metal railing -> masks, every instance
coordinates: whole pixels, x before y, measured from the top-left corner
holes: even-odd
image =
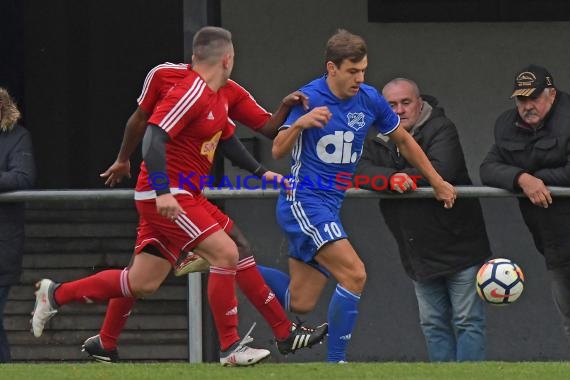
[[[0,193],[0,202],[33,202],[40,201],[44,202],[95,201],[121,200],[134,201],[134,191],[126,189],[100,189],[98,190],[35,190]],[[188,314],[189,326],[188,331],[189,353],[189,362],[202,362],[202,290],[200,273],[193,273],[188,275]],[[205,189],[204,194],[210,199],[246,199],[277,198],[279,190],[234,190],[233,189]],[[458,198],[504,198],[525,196],[521,193],[514,193],[503,189],[481,186],[456,186]],[[386,198],[397,199],[420,198],[433,198],[433,188],[426,188],[418,188],[416,191],[404,194],[390,194],[370,191],[353,189],[347,190],[347,198]],[[570,188],[562,187],[549,187],[552,196],[570,197]]]
[[[134,191],[127,189],[99,189],[97,190],[31,190],[0,193],[0,202],[67,201],[76,201],[93,200],[97,201],[114,200],[134,200]],[[224,188],[219,190],[215,189],[205,189],[204,194],[210,199],[242,199],[275,198],[279,195],[279,190],[245,190],[235,190]],[[495,198],[518,197],[525,196],[521,193],[515,193],[502,189],[483,186],[456,186],[458,197],[463,198]],[[346,193],[348,198],[395,198],[399,199],[418,198],[433,198],[433,189],[427,186],[406,194],[390,194],[365,190],[349,189]],[[570,197],[570,187],[549,187],[553,196]]]

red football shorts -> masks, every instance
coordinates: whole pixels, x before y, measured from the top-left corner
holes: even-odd
[[[147,245],[151,245],[160,251],[162,255],[174,265],[181,252],[187,252],[193,249],[206,238],[219,230],[230,231],[233,225],[233,221],[202,195],[176,194],[176,199],[186,214],[180,214],[178,218],[173,221],[157,213],[155,199],[135,201],[139,217],[135,250],[136,254],[142,252]]]

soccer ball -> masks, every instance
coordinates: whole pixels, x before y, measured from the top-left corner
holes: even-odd
[[[504,305],[514,303],[521,295],[524,288],[524,275],[520,267],[509,259],[502,258],[498,258],[487,261],[479,270],[476,279],[476,288],[477,292],[482,299],[487,302],[494,305]]]

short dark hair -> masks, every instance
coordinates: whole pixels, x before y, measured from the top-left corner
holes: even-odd
[[[326,44],[325,57],[325,63],[331,61],[338,67],[344,59],[347,59],[354,63],[359,62],[366,56],[367,52],[366,43],[362,37],[351,33],[343,29],[339,29],[334,35],[330,37]]]
[[[232,44],[232,37],[231,32],[221,27],[207,26],[197,31],[193,39],[193,54],[196,61],[206,61],[220,58]]]

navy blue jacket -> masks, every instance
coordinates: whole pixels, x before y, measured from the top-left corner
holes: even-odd
[[[0,133],[0,192],[28,189],[31,188],[35,179],[35,166],[33,157],[31,137],[27,130],[17,124],[9,131]],[[17,283],[21,274],[24,233],[24,203],[4,203],[0,202],[0,286],[7,286]]]

